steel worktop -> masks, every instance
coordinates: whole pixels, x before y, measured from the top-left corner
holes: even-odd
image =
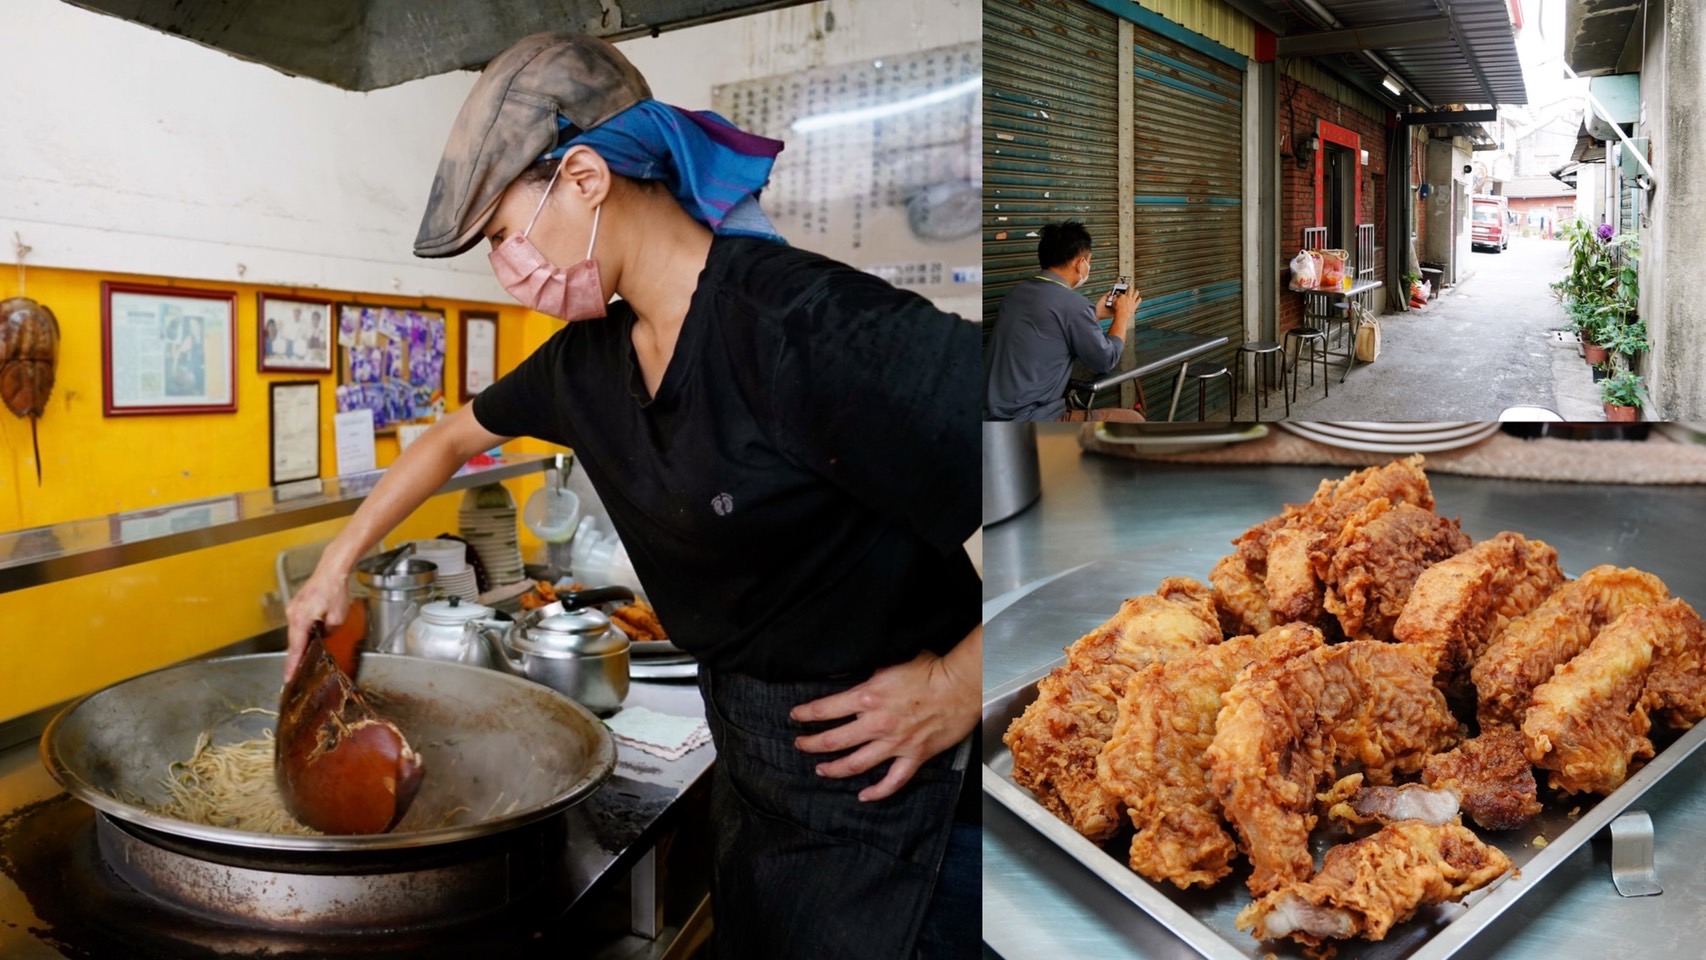
[[[1152,591],[1162,574],[1204,578],[1235,535],[1290,503],[1308,499],[1321,479],[1348,474],[1349,468],[1306,466],[1217,467],[1123,460],[1080,453],[1071,424],[1039,427],[1042,496],[1032,507],[984,531],[985,633],[984,689],[991,690],[1059,656],[1063,647],[1114,613],[1123,598]],[[1660,896],[1624,899],[1611,884],[1609,843],[1603,835],[1578,851],[1461,952],[1464,957],[1532,959],[1706,956],[1706,823],[1706,753],[1689,759],[1635,805],[1654,819]],[[1479,540],[1507,528],[1544,539],[1558,549],[1561,563],[1572,576],[1603,562],[1640,566],[1664,576],[1674,595],[1706,607],[1706,564],[1699,562],[1706,525],[1706,487],[1653,487],[1561,484],[1468,478],[1435,473],[1430,479],[1440,514],[1461,518],[1465,532]],[[1080,956],[1107,959],[1193,957],[1195,952],[987,795],[984,799],[984,941],[1005,960]]]

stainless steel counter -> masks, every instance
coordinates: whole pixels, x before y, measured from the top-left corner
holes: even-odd
[[[390,950],[412,956],[511,955],[544,946],[585,955],[623,945],[620,955],[637,955],[645,941],[618,935],[607,944],[570,913],[576,905],[597,895],[604,902],[625,878],[631,880],[633,915],[640,927],[647,923],[643,901],[657,889],[654,846],[684,814],[683,796],[704,778],[716,755],[708,744],[672,762],[618,743],[618,765],[611,779],[588,799],[564,813],[568,847],[554,887],[567,895],[528,915],[430,937],[430,948],[413,943]],[[95,931],[109,918],[89,917],[86,926],[80,919],[100,905],[50,902],[51,892],[19,886],[16,852],[24,845],[50,842],[71,849],[86,845],[66,838],[20,836],[13,819],[32,806],[59,800],[73,805],[44,770],[34,741],[0,751],[0,956],[12,960],[56,960],[63,957],[85,958],[201,955],[208,940],[227,945],[212,952],[278,956],[371,955],[388,952],[383,932],[352,943],[269,937],[263,932],[204,932],[176,950],[158,945],[112,952],[110,931]],[[690,682],[634,682],[625,704],[682,716],[704,715],[696,685]],[[74,832],[92,827],[92,816],[83,808],[53,819],[76,824]],[[180,921],[192,928],[199,924],[191,918]],[[470,941],[481,948],[470,954]]]
[[[1349,471],[1317,467],[1206,467],[1120,460],[1080,454],[1071,425],[1044,425],[1039,436],[1043,493],[1037,505],[984,531],[986,691],[1060,656],[1061,648],[1112,614],[1122,598],[1151,591],[1163,575],[1189,575],[1203,580],[1232,537],[1291,502],[1306,500],[1321,479]],[[1706,754],[1685,762],[1636,805],[1655,821],[1660,896],[1624,899],[1611,884],[1609,841],[1603,836],[1581,849],[1460,952],[1462,957],[1552,960],[1562,957],[1706,957],[1706,821]],[[1706,609],[1706,549],[1706,487],[1639,487],[1503,481],[1430,475],[1439,513],[1461,517],[1463,529],[1478,541],[1508,528],[1547,540],[1572,575],[1603,562],[1638,566],[1664,576],[1674,594]],[[1005,960],[1069,956],[1107,959],[1193,957],[1196,953],[1000,805],[984,798],[984,941]]]

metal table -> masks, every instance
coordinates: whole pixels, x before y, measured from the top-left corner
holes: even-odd
[[[1371,279],[1361,279],[1342,291],[1312,292],[1305,294],[1305,323],[1314,318],[1326,324],[1342,324],[1345,346],[1345,353],[1336,353],[1325,347],[1328,356],[1343,359],[1345,363],[1341,376],[1342,384],[1356,361],[1355,340],[1355,322],[1348,310],[1350,303],[1355,302],[1367,307],[1366,294],[1383,286],[1383,281]],[[1328,332],[1328,345],[1332,340],[1332,333]]]
[[[1169,416],[1170,421],[1182,387],[1184,367],[1193,359],[1229,343],[1228,336],[1196,334],[1156,327],[1141,327],[1128,332],[1134,365],[1129,369],[1107,375],[1096,381],[1072,381],[1069,385],[1069,404],[1076,399],[1088,410],[1097,392],[1137,378],[1158,372],[1174,364],[1180,366],[1180,375],[1176,380]]]
[[[1043,493],[1035,506],[984,531],[986,602],[985,690],[993,689],[1059,656],[1062,647],[1111,615],[1122,598],[1153,590],[1161,574],[1205,577],[1232,537],[1290,502],[1305,501],[1322,478],[1349,472],[1324,467],[1284,466],[1224,468],[1121,460],[1080,454],[1072,430],[1043,424],[1038,431]],[[1625,900],[1610,883],[1610,844],[1603,836],[1579,850],[1460,953],[1461,957],[1533,960],[1699,956],[1706,933],[1706,859],[1695,854],[1706,842],[1706,755],[1696,755],[1660,783],[1638,804],[1656,823],[1656,862],[1663,895]],[[1542,537],[1557,548],[1567,570],[1575,574],[1600,563],[1634,564],[1663,575],[1675,595],[1706,605],[1706,568],[1697,563],[1697,531],[1706,514],[1706,487],[1638,487],[1505,481],[1435,475],[1430,478],[1441,514],[1461,517],[1464,529],[1478,540],[1507,528]],[[1080,956],[1122,960],[1195,956],[1195,952],[996,802],[984,798],[984,939],[987,948],[1007,960]]]

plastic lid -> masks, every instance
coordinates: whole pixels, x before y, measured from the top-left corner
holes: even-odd
[[[521,628],[515,631],[512,646],[519,652],[550,657],[586,656],[613,653],[627,648],[630,642],[625,634],[613,628],[608,617],[601,611],[589,607],[556,614],[531,623],[523,621]]]
[[[490,608],[477,603],[463,602],[460,597],[452,597],[447,600],[435,601],[422,606],[420,612],[421,616],[431,621],[442,623],[459,623],[491,615],[494,611]]]

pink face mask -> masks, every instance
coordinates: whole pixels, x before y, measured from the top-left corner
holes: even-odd
[[[534,310],[569,322],[605,317],[607,303],[598,266],[592,255],[601,207],[596,208],[592,234],[585,260],[568,268],[559,267],[547,260],[528,238],[556,178],[555,172],[525,231],[510,236],[488,255],[496,278],[516,300]]]

